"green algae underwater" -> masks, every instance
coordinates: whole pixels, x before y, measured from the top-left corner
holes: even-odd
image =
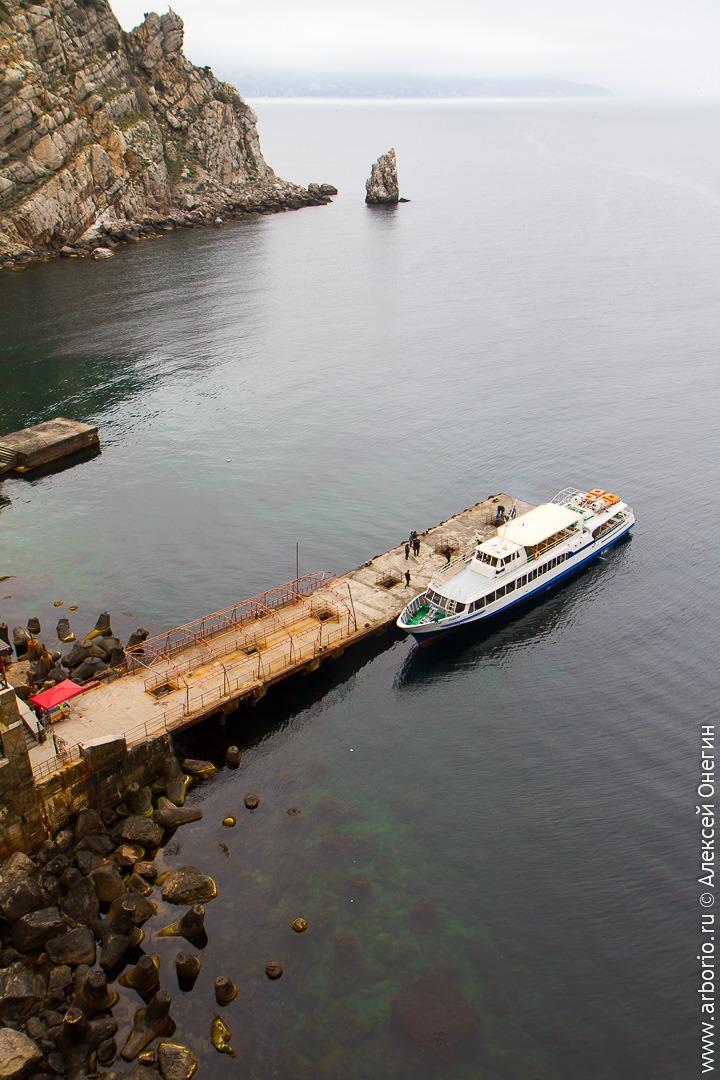
[[[612,1042],[589,1023],[566,985],[577,961],[560,950],[564,927],[548,896],[537,895],[530,911],[525,889],[504,879],[517,873],[517,859],[535,885],[548,862],[547,837],[560,827],[542,794],[521,801],[508,793],[497,769],[499,748],[453,728],[460,709],[445,706],[443,736],[438,739],[439,700],[428,684],[428,669],[415,681],[416,661],[403,643],[376,647],[374,656],[340,662],[340,671],[298,680],[220,726],[210,721],[181,735],[180,746],[191,756],[207,755],[220,766],[214,776],[193,786],[185,803],[203,808],[203,820],[180,827],[157,855],[160,870],[190,864],[215,877],[219,896],[207,904],[201,975],[191,991],[178,992],[173,957],[187,942],[153,937],[178,911],[152,892],[159,913],[145,925],[145,949],[160,954],[163,986],[172,989],[176,1036],[200,1059],[200,1075],[269,1078],[381,1077],[402,1080],[421,1077],[555,1080],[575,1074],[597,1078],[628,1076],[639,1062],[619,1014]],[[424,1026],[418,1043],[394,1017],[393,1000],[406,988],[427,975],[465,996],[482,1018],[459,1037]],[[209,1041],[212,1019],[219,1013],[231,1032],[236,1059],[216,1052]],[[222,974],[238,984],[239,996],[226,1008],[216,1005],[212,984]],[[224,750],[231,743],[243,747],[238,769],[223,768]],[[493,741],[502,737],[492,703],[481,708]],[[270,982],[264,970],[271,959],[283,964],[283,977]],[[438,658],[439,686],[447,690],[447,657]],[[126,1026],[132,1016],[135,995],[125,992]],[[259,796],[258,808],[249,812],[243,803],[249,792]],[[391,698],[408,699],[408,711],[388,708]],[[307,931],[293,933],[292,921],[306,918]],[[222,827],[228,815],[236,819],[235,827]],[[505,850],[514,833],[517,847]]]

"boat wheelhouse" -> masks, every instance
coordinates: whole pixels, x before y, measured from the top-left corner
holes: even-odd
[[[587,491],[564,489],[551,502],[542,504],[519,516],[508,518],[500,524],[494,536],[477,544],[474,550],[457,558],[432,579],[427,589],[412,600],[398,618],[397,625],[422,643],[458,627],[483,621],[539,593],[582,567],[629,532],[636,521],[632,510],[616,495],[597,488]]]

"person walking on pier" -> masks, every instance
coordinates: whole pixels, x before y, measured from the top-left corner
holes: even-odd
[[[405,570],[405,588],[409,587],[410,583],[411,577],[409,570]]]
[[[408,541],[405,545],[404,549],[405,559],[408,560],[410,551],[410,544]]]

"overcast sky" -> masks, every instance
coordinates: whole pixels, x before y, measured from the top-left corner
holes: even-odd
[[[272,0],[173,0],[174,8],[185,22],[185,52],[194,63],[211,65],[220,77],[244,68],[287,68],[312,72],[378,72],[489,77],[548,77],[601,84],[620,96],[687,96],[720,97],[720,0],[445,0]],[[150,0],[109,0],[125,30],[141,23]],[[164,4],[153,7],[161,13],[167,10]]]

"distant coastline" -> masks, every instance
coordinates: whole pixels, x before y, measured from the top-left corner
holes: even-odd
[[[498,98],[610,98],[615,95],[606,87],[557,79],[485,79],[465,77],[432,77],[392,74],[313,73],[283,70],[235,69],[224,74],[248,97],[265,98],[358,98],[369,99]]]

